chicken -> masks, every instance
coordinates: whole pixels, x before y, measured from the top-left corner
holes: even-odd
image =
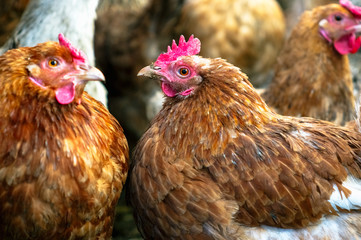
[[[357,52],[361,45],[361,38],[355,35],[360,32],[360,20],[356,18],[352,13],[338,4],[330,4],[317,7],[310,11],[305,12],[298,23],[294,28],[278,59],[273,80],[262,95],[266,103],[280,114],[284,115],[301,116],[306,116],[334,122],[343,125],[354,118],[355,101],[353,93],[353,88],[352,77],[349,64],[348,54]]]
[[[51,40],[56,42],[59,31],[63,33],[86,54],[91,65],[95,64],[93,44],[94,32],[94,21],[96,17],[96,10],[99,0],[65,0],[61,1],[45,0],[30,0],[20,20],[20,21],[11,37],[0,50],[0,54],[8,50],[14,48],[26,46],[33,46],[38,43]],[[91,82],[87,85],[86,90],[92,96],[107,106],[107,93],[104,85],[100,82]]]
[[[45,42],[32,47],[26,47],[10,50],[0,57],[0,123],[0,239],[107,239],[111,238],[115,207],[127,175],[128,165],[128,145],[121,126],[102,104],[83,91],[87,81],[104,81],[104,76],[99,70],[89,65],[84,53],[74,47],[60,33],[58,42]]]
[[[360,236],[361,218],[361,161],[361,133],[323,120],[278,115],[268,107],[249,82],[247,77],[240,69],[220,58],[212,59],[199,56],[200,42],[197,38],[190,37],[187,43],[181,36],[178,46],[174,43],[167,53],[161,54],[155,63],[140,70],[139,76],[159,80],[166,99],[163,107],[135,148],[130,173],[127,195],[133,209],[136,222],[145,239],[355,239]]]

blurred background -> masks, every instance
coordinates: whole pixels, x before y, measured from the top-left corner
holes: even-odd
[[[94,96],[107,99],[105,103],[123,127],[131,150],[148,126],[151,120],[161,107],[163,99],[158,83],[136,78],[137,72],[143,67],[155,61],[158,55],[166,49],[173,39],[178,40],[181,33],[188,39],[192,33],[202,41],[202,49],[200,55],[207,57],[222,57],[241,68],[249,77],[254,87],[266,87],[272,77],[272,70],[284,41],[303,12],[316,6],[339,2],[330,0],[184,0],[95,0],[89,1],[63,0],[73,6],[71,10],[59,7],[51,11],[46,4],[56,4],[49,0],[3,0],[0,9],[0,44],[2,51],[23,45],[24,38],[31,38],[35,42],[42,42],[48,40],[56,40],[58,32],[67,31],[73,44],[80,47],[103,73],[107,77],[105,86],[107,93],[99,90],[99,85],[88,91]],[[124,190],[117,208],[113,236],[114,240],[131,239],[141,239],[133,220],[131,209],[126,206]],[[37,38],[35,32],[30,36],[29,24],[36,30],[37,18],[43,18],[48,14],[57,17],[72,20],[63,27],[61,22],[50,26],[49,35],[44,32],[39,33],[44,39]],[[92,33],[81,32],[72,27],[81,24],[74,10],[94,11],[97,15],[89,14],[89,26],[77,26]],[[360,73],[359,67],[355,64],[351,69],[357,87]],[[360,54],[350,55],[351,66],[360,59]],[[84,48],[80,40],[89,41],[91,49]],[[26,10],[27,17],[23,16]],[[89,7],[90,2],[94,5]]]

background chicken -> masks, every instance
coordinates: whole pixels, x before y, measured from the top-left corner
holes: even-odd
[[[93,44],[94,30],[94,21],[96,17],[96,10],[99,0],[80,0],[76,1],[70,0],[59,1],[45,0],[30,0],[12,36],[0,50],[0,53],[3,53],[9,49],[25,46],[33,46],[39,43],[51,40],[56,41],[59,32],[63,33],[86,54],[89,60],[90,64],[94,65],[95,61],[94,56]],[[107,106],[107,93],[103,84],[99,82],[91,82],[86,86],[86,91]]]
[[[260,0],[256,1],[238,0],[187,1],[181,0],[145,0],[131,4],[121,4],[111,5],[100,9],[96,26],[95,46],[98,65],[106,76],[109,93],[110,108],[132,139],[136,141],[149,125],[149,120],[153,118],[162,106],[163,100],[157,83],[134,78],[142,66],[152,63],[174,36],[196,34],[204,43],[203,56],[223,57],[228,59],[243,69],[247,69],[255,78],[267,75],[273,64],[283,42],[285,27],[283,13],[275,0]]]
[[[59,35],[59,44],[55,42],[46,42],[33,47],[26,47],[7,51],[0,59],[0,123],[0,235],[0,239],[110,239],[114,218],[114,210],[127,175],[128,163],[128,146],[121,127],[115,119],[102,104],[83,92],[85,85],[88,81],[104,80],[102,73],[97,69],[89,66],[84,54],[73,46],[63,36]]]
[[[181,38],[178,46],[174,43],[167,53],[160,55],[155,63],[140,70],[139,75],[160,80],[162,89],[166,97],[164,106],[136,147],[130,175],[129,196],[138,226],[146,239],[307,239],[351,239],[360,237],[361,210],[360,189],[361,165],[360,161],[361,133],[323,121],[314,119],[281,116],[271,111],[254,89],[240,69],[220,58],[211,59],[198,56],[200,49],[200,40],[191,37],[187,43]]]
[[[273,80],[262,96],[269,106],[273,107],[277,112],[284,115],[301,116],[307,116],[330,121],[343,125],[354,118],[354,100],[352,78],[347,54],[356,52],[361,47],[361,38],[355,36],[361,29],[356,29],[360,26],[360,20],[355,18],[352,13],[338,4],[330,4],[315,8],[311,11],[308,11],[303,14],[298,24],[294,28],[278,59]]]
[[[295,24],[297,23],[299,15],[300,15],[306,10],[311,9],[316,6],[323,5],[331,3],[338,3],[340,0],[296,0],[292,1],[284,0],[278,0],[283,8],[285,13],[288,32],[292,29]],[[359,97],[361,86],[361,65],[359,64],[361,60],[361,55],[360,50],[355,54],[349,55],[350,65],[354,86],[354,95]],[[354,0],[351,1],[347,0],[342,0],[343,3],[350,2],[355,6],[361,6],[361,2]]]

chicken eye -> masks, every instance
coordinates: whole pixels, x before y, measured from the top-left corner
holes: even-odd
[[[341,15],[335,15],[334,18],[336,21],[341,21],[343,19]]]
[[[50,59],[48,62],[48,64],[50,67],[54,67],[58,66],[59,62],[58,61],[54,59]]]
[[[182,67],[178,69],[178,75],[181,77],[187,77],[189,74],[189,69],[184,67]]]

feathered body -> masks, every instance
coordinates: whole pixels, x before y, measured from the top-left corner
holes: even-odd
[[[247,77],[236,67],[222,59],[209,59],[187,53],[170,59],[159,59],[149,67],[143,69],[139,74],[161,80],[163,92],[168,96],[163,107],[139,142],[134,152],[134,161],[131,167],[129,192],[128,197],[134,209],[135,219],[145,239],[327,239],[360,237],[360,200],[360,159],[361,133],[327,122],[310,118],[301,118],[281,116],[271,111],[249,82]],[[184,68],[188,68],[187,78],[179,77],[185,72]]]
[[[304,13],[295,27],[280,54],[275,70],[275,75],[271,83],[262,95],[268,105],[276,110],[279,114],[297,116],[306,116],[331,121],[343,125],[354,118],[355,99],[354,99],[352,78],[349,64],[348,53],[354,53],[359,47],[357,40],[353,39],[353,35],[347,30],[352,26],[359,24],[359,20],[352,15],[352,13],[338,4],[331,4],[318,7]],[[346,43],[355,48],[344,50],[340,46],[341,39],[351,39]],[[323,36],[321,32],[327,32],[328,36]],[[342,18],[339,20],[334,20],[338,17]]]
[[[79,61],[72,57],[67,48],[54,42],[47,42],[36,46],[10,50],[0,57],[0,85],[2,90],[0,94],[0,206],[0,239],[107,239],[111,238],[115,207],[127,175],[128,163],[128,147],[122,128],[104,106],[86,93],[82,82],[76,85],[74,101],[66,104],[59,101],[69,98],[58,92],[66,93],[66,87],[55,88],[57,77],[50,81],[46,80],[55,74],[43,66],[43,60],[54,59],[62,64]],[[69,75],[58,82],[62,84],[77,75]],[[87,74],[80,72],[80,79]],[[86,68],[86,64],[79,69]]]

